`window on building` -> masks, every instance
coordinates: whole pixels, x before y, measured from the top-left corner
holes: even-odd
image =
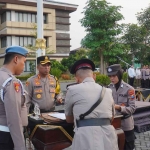
[[[28,13],[23,13],[23,22],[27,22],[28,19],[27,14]]]
[[[1,48],[3,48],[7,46],[7,37],[5,36],[6,37],[2,37],[1,40]]]
[[[11,13],[12,12],[8,11],[1,14],[1,23],[8,21],[11,21]]]
[[[7,36],[7,47],[12,45],[12,36]]]
[[[28,18],[27,22],[31,22],[31,14],[29,13],[27,15],[28,17],[27,20]]]
[[[20,36],[16,36],[15,39],[15,44],[21,46],[35,46],[35,39],[36,41],[35,37],[30,37]]]
[[[1,14],[1,24],[4,22],[6,22],[6,12],[5,12]]]
[[[19,46],[24,46],[24,37],[19,37]]]
[[[9,11],[6,12],[6,17],[7,21],[11,21],[11,12]]]
[[[26,22],[37,23],[37,14],[35,13],[21,12],[15,12],[16,17],[16,21],[22,22]],[[45,13],[43,16],[43,23],[45,23],[46,25],[47,21],[47,16]]]
[[[46,24],[47,22],[47,15],[45,13],[43,16],[43,23]]]
[[[19,12],[19,20],[17,21],[22,22],[23,22],[23,14]]]
[[[12,45],[12,36],[5,36],[1,38],[1,48],[7,47]]]
[[[15,38],[15,45],[19,45],[19,37],[17,35]]]
[[[19,20],[19,13],[17,12],[15,12],[15,21],[18,22]]]
[[[27,46],[28,44],[28,38],[26,37],[24,37],[24,46]]]
[[[32,14],[32,23],[36,23],[36,14]]]
[[[36,61],[31,60],[27,60],[25,63],[25,66],[24,71],[27,72],[31,72],[32,70],[32,69],[36,68],[34,66],[36,65]],[[31,66],[31,64],[32,64],[32,65]],[[31,67],[32,67],[32,68],[31,69]]]

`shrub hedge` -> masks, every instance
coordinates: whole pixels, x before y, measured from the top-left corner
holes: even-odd
[[[25,81],[32,76],[34,75],[30,74],[32,75],[28,74],[30,75],[17,76],[15,77],[18,79],[22,81]]]
[[[97,83],[101,85],[106,86],[110,84],[110,80],[108,76],[106,75],[105,75],[99,74],[101,75],[97,75],[96,78],[96,83]],[[127,72],[123,73],[123,81],[127,82],[127,73],[125,73]]]

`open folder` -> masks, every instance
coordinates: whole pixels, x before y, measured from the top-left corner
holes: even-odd
[[[66,118],[65,113],[62,113],[57,112],[48,114],[50,116],[61,119],[62,120],[66,120]]]

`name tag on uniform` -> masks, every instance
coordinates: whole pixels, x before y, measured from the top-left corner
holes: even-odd
[[[119,94],[120,97],[127,97],[127,95],[125,94]]]
[[[42,93],[43,92],[42,89],[36,89],[35,88],[34,93]]]
[[[42,86],[34,86],[34,88],[42,88]]]

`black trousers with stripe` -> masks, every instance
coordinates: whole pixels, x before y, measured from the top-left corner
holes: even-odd
[[[10,134],[11,133],[7,132],[0,131],[0,150],[13,150],[14,149],[14,145]]]

